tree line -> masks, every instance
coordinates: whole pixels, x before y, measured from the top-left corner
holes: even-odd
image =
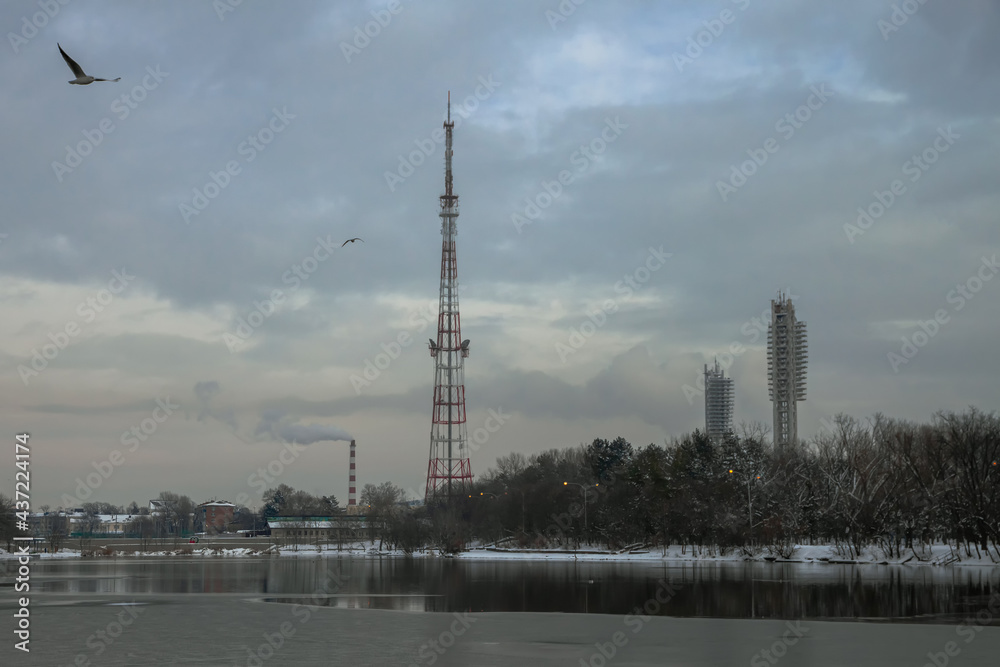
[[[838,414],[831,427],[808,441],[782,446],[771,445],[765,426],[751,424],[714,442],[699,430],[666,444],[635,448],[621,437],[525,457],[517,453],[503,457],[475,483],[455,526],[462,541],[502,542],[540,548],[588,544],[619,550],[633,545],[711,547],[753,556],[766,552],[788,557],[794,544],[834,544],[845,557],[856,557],[873,546],[892,558],[911,550],[918,558],[932,542],[947,542],[965,554],[1000,559],[1000,417],[971,408],[963,413],[941,412],[922,425],[877,414],[863,422]]]

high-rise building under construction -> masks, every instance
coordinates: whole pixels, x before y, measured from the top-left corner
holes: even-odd
[[[795,444],[797,437],[797,402],[806,400],[806,374],[807,358],[806,325],[796,319],[795,309],[791,299],[779,291],[778,300],[771,300],[771,321],[768,333],[768,348],[767,352],[769,397],[773,404],[773,440],[775,445]]]
[[[707,436],[714,441],[720,440],[728,433],[732,431],[732,427],[734,400],[733,378],[727,378],[716,360],[712,369],[706,364],[704,368],[705,426]]]

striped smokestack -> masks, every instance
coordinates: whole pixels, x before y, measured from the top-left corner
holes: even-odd
[[[351,440],[350,445],[349,478],[349,488],[348,507],[356,507],[356,445],[355,440]]]

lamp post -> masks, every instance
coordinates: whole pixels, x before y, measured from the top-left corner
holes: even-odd
[[[748,505],[748,523],[750,543],[752,544],[753,517],[752,512],[752,499],[751,486],[752,482],[761,480],[761,475],[756,475],[755,480],[751,474],[746,477]],[[728,469],[728,474],[734,474],[734,469]]]
[[[587,492],[590,487],[582,484],[569,482],[564,481],[564,486],[572,485],[580,487],[583,499],[584,513],[584,528],[583,532],[585,538],[587,533]],[[600,484],[594,484],[595,488]]]

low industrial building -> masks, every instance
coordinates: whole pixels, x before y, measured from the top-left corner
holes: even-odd
[[[368,526],[366,517],[358,515],[344,515],[333,516],[284,516],[268,518],[268,525],[273,539],[277,542],[309,544],[356,541],[363,540]]]

